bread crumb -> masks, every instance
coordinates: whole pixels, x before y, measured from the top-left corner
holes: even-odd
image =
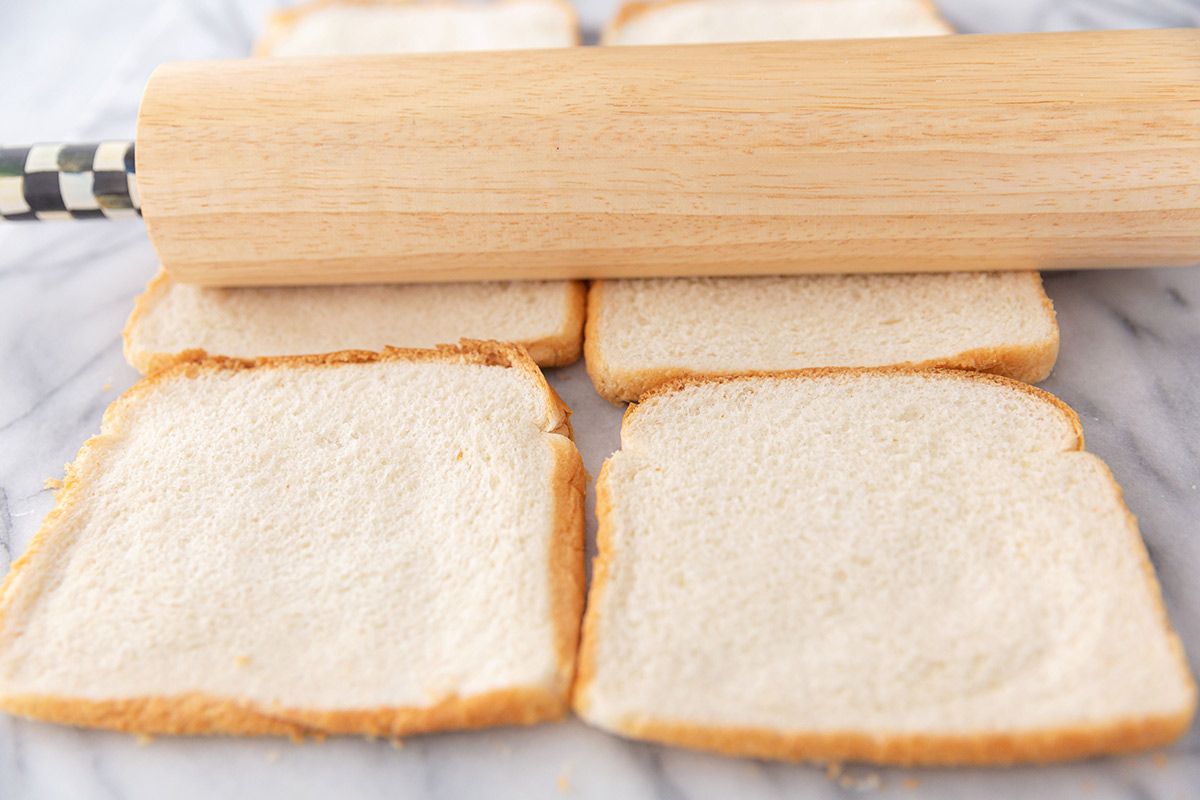
[[[463,457],[463,451],[459,450],[456,457],[456,461],[460,461]]]
[[[1161,753],[1156,753],[1152,756],[1152,760],[1155,766],[1161,769],[1166,767],[1168,763],[1168,758],[1166,754],[1159,752]]]
[[[839,778],[838,782],[841,787],[858,791],[876,791],[882,788],[882,780],[879,774],[871,772],[858,777],[848,774],[844,774]]]
[[[574,768],[573,764],[568,763],[564,765],[557,780],[557,786],[560,792],[564,794],[570,792],[570,776],[573,772]]]
[[[278,761],[280,754],[278,750],[272,750],[267,752],[266,756],[266,760],[273,763]]]
[[[107,382],[102,386],[102,390],[106,392],[111,390],[112,386],[111,381],[108,382]]]
[[[389,742],[392,748],[398,750],[402,750],[405,745],[404,740],[399,738],[393,738],[389,740]]]
[[[910,791],[915,790],[919,787],[919,783],[918,779],[912,776],[907,776],[902,783],[903,788]]]
[[[154,736],[144,733],[139,733],[134,736],[138,747],[146,747],[154,741]]]
[[[60,480],[53,478],[48,478],[44,480],[44,489],[55,490],[61,489],[63,484]]]
[[[250,656],[243,654],[241,654],[234,657],[234,663],[239,667],[247,665],[250,661]]]
[[[840,762],[831,762],[826,766],[825,775],[826,779],[832,782],[838,779],[842,772],[842,766]]]

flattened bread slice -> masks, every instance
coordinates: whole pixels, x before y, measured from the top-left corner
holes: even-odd
[[[256,44],[256,56],[301,56],[514,49],[538,49],[573,46],[580,43],[578,16],[569,0],[452,0],[431,3],[424,0],[317,0],[273,13],[263,36]]]
[[[586,286],[578,281],[524,281],[447,284],[406,284],[249,288],[211,288],[178,284],[161,272],[138,299],[124,330],[124,351],[127,361],[144,375],[175,364],[209,356],[241,358],[318,354],[350,349],[378,351],[388,346],[423,348],[467,338],[505,341],[523,346],[538,365],[548,367],[570,364],[581,355]]]
[[[1037,272],[1002,273],[776,276],[741,278],[680,278],[596,281],[589,291],[585,346],[587,369],[598,392],[614,403],[632,401],[673,378],[765,373],[782,370],[832,366],[954,367],[984,371],[1029,382],[1043,380],[1057,359],[1059,334],[1054,312]]]
[[[681,382],[654,391],[625,415],[621,449],[606,464],[598,482],[599,552],[585,622],[574,705],[587,722],[626,736],[744,756],[912,764],[992,764],[1077,758],[1163,745],[1185,732],[1195,710],[1196,690],[1177,637],[1171,631],[1145,547],[1107,467],[1083,449],[1078,418],[1051,395],[1007,379],[963,371],[816,370],[768,377]]]
[[[0,709],[56,722],[151,733],[358,734],[389,736],[560,718],[566,711],[582,605],[584,472],[568,428],[568,411],[522,351],[505,345],[468,343],[459,348],[184,364],[135,384],[105,415],[102,433],[84,445],[41,529],[0,589]]]
[[[975,273],[958,275],[886,275],[596,281],[590,290],[585,349],[588,370],[598,391],[614,403],[630,401],[674,377],[757,373],[813,367],[946,366],[983,370],[1033,383],[1047,377],[1057,357],[1059,335],[1051,305],[1036,274]],[[610,45],[934,35],[954,32],[925,0],[669,0],[627,3],[608,26],[603,41]]]
[[[935,35],[953,33],[953,28],[939,15],[935,6],[927,0],[660,0],[656,2],[634,0],[623,4],[607,25],[602,38],[604,44],[641,45],[673,43],[677,44],[804,39],[829,39]]]
[[[139,299],[125,329],[125,358],[143,374],[206,355],[242,358],[326,353],[350,349],[378,351],[386,346],[420,348],[467,338],[513,342],[524,346],[539,365],[549,367],[572,363],[581,355],[586,287],[581,281],[453,283],[449,284],[220,289],[180,285],[160,273]],[[256,51],[261,55],[320,55],[569,47],[579,42],[578,20],[570,4],[559,0],[511,0],[495,3],[451,2],[316,2],[275,13]]]

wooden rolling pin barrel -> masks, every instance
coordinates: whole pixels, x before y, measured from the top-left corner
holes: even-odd
[[[148,232],[166,270],[179,281],[215,286],[677,275],[1040,269],[1191,264],[1200,260],[1200,29],[904,39],[622,48],[310,59],[262,59],[166,64],[153,74],[143,96],[136,137],[137,186]]]

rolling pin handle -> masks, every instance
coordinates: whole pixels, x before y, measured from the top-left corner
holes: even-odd
[[[102,219],[135,218],[141,215],[132,141],[106,141],[87,144],[44,143],[25,146],[0,146],[0,218],[13,221],[30,221],[97,218]]]

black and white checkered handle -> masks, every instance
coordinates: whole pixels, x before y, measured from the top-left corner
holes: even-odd
[[[37,144],[26,146],[0,146],[0,218],[12,221],[136,217],[141,214],[135,170],[134,143],[130,141],[106,141],[92,144]]]

